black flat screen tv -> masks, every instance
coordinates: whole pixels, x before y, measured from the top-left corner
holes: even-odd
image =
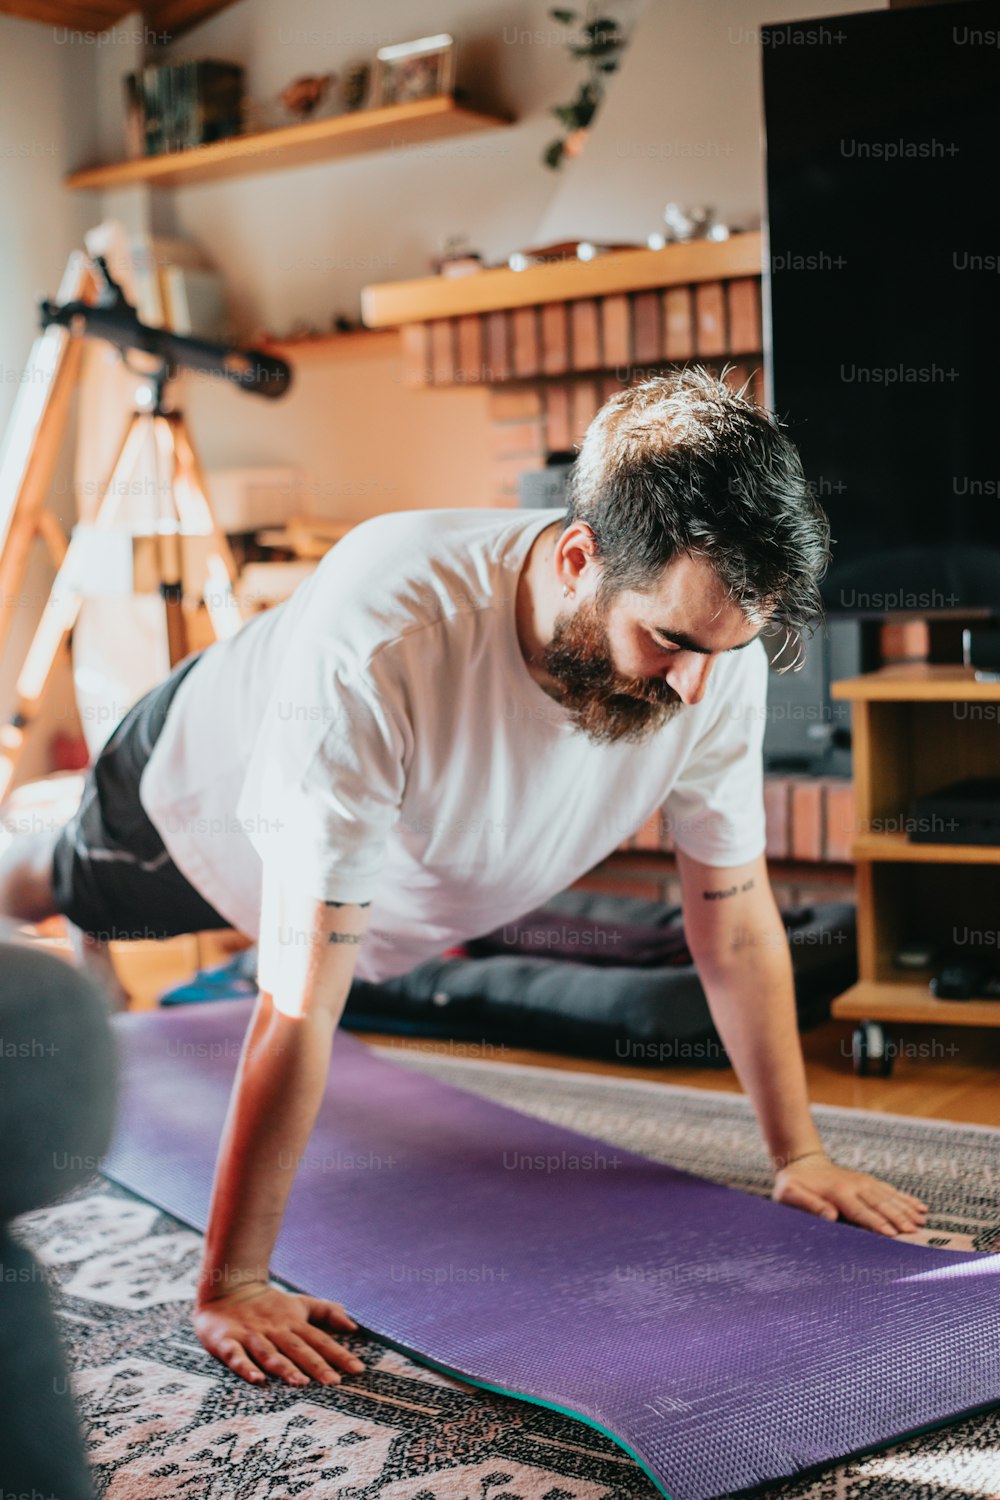
[[[847,615],[1000,613],[1000,0],[967,0],[963,3],[866,12],[761,28],[766,138],[765,310],[768,398],[800,450],[808,479],[831,520],[833,560],[823,586],[828,611]]]

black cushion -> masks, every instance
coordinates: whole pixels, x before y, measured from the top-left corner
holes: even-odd
[[[547,956],[493,952],[490,956],[435,958],[394,979],[377,984],[356,979],[341,1023],[347,1028],[538,1048],[642,1064],[674,1062],[729,1067],[694,964],[673,962],[659,967],[598,965]],[[855,906],[849,903],[825,903],[783,911],[795,978],[797,1014],[801,1030],[827,1019],[831,999],[856,980]],[[681,909],[625,897],[575,890],[561,893],[544,910],[591,918],[595,922],[643,925],[653,928],[677,928]]]

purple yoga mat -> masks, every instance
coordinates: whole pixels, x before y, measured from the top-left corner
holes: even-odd
[[[715,1184],[506,1108],[386,1060],[339,1032],[326,1099],[295,1183],[272,1264],[273,1275],[306,1292],[342,1301],[361,1325],[431,1363],[487,1386],[568,1412],[614,1436],[672,1500],[701,1500],[786,1477],[1000,1402],[1000,1255],[947,1252],[898,1242]],[[244,1000],[117,1017],[124,1078],[119,1124],[103,1173],[197,1228],[204,1229],[218,1138],[251,1002]]]

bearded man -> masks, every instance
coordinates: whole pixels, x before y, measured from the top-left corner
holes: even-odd
[[[424,510],[378,516],[353,528],[286,602],[184,662],[121,721],[88,774],[80,809],[58,837],[25,842],[0,873],[0,906],[28,921],[61,911],[95,957],[110,938],[236,927],[257,941],[259,997],[246,1035],[220,1150],[195,1315],[201,1343],[244,1380],[332,1383],[362,1366],[332,1335],[354,1326],[341,1305],[270,1288],[269,1263],[290,1188],[324,1094],[335,1031],[354,977],[379,982],[525,914],[580,878],[662,807],[673,833],[688,940],[718,1029],[773,1156],[776,1200],[891,1235],[920,1227],[926,1205],[886,1183],[829,1161],[809,1111],[787,938],[766,874],[761,751],[769,664],[760,632],[779,627],[793,642],[822,616],[818,583],[829,561],[829,524],[808,490],[797,452],[774,418],[703,369],[688,367],[613,395],[589,427],[569,480],[568,511]]]

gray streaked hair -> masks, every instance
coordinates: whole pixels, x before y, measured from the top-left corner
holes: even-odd
[[[623,589],[649,592],[672,557],[684,554],[707,560],[749,622],[785,626],[786,638],[779,657],[793,638],[801,648],[801,633],[819,623],[824,615],[819,583],[830,562],[829,523],[806,482],[798,452],[775,416],[701,366],[687,366],[641,382],[612,395],[591,422],[568,478],[566,526],[581,520],[592,530],[602,571],[597,596],[606,602]]]

